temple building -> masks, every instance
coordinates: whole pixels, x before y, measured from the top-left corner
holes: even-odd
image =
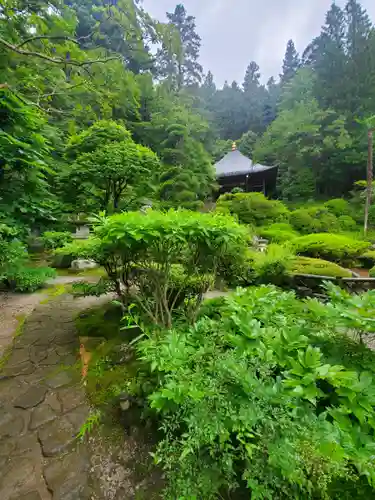
[[[220,194],[232,191],[232,189],[238,187],[242,189],[246,192],[255,191],[262,192],[266,195],[272,195],[276,187],[277,167],[267,166],[256,164],[250,159],[237,150],[236,143],[233,142],[232,151],[228,153],[215,165],[217,181],[220,186]]]

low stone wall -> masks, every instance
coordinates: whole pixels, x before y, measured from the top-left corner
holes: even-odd
[[[291,286],[297,291],[297,293],[303,296],[309,296],[323,293],[324,287],[323,289],[324,282],[330,281],[336,285],[344,288],[350,292],[355,293],[360,293],[375,289],[375,278],[358,277],[344,278],[338,278],[323,276],[303,274],[295,274],[292,278]]]

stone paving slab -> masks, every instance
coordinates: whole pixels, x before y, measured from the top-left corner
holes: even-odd
[[[89,460],[86,445],[77,441],[76,437],[89,412],[89,408],[85,400],[85,392],[77,375],[78,340],[74,319],[78,312],[93,305],[98,299],[83,299],[75,300],[69,295],[63,295],[47,303],[37,305],[25,322],[22,334],[15,339],[13,349],[0,373],[0,500],[89,500],[91,496],[89,480]]]

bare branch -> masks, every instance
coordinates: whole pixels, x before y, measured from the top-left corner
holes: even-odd
[[[0,38],[0,43],[8,49],[21,55],[35,57],[42,59],[54,64],[65,65],[69,65],[78,67],[82,67],[98,63],[104,63],[108,62],[112,60],[119,60],[122,58],[119,56],[111,56],[107,58],[93,60],[79,61],[72,60],[61,58],[54,58],[38,52],[25,50],[18,48],[18,46],[11,44],[2,38]]]

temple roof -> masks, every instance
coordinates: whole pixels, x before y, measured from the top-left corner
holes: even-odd
[[[276,167],[269,166],[265,166],[258,164],[254,164],[252,160],[243,155],[239,150],[233,150],[228,153],[215,165],[216,173],[217,177],[225,177],[239,175],[245,175],[264,171],[269,170]]]

